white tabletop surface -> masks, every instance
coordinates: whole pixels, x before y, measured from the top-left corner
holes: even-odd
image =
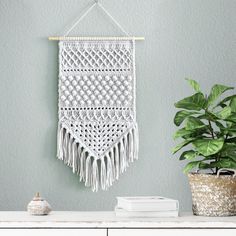
[[[236,228],[236,216],[230,217],[208,217],[194,216],[190,213],[182,213],[179,217],[169,218],[123,218],[115,216],[114,212],[88,211],[84,212],[80,211],[52,211],[49,215],[45,216],[32,216],[28,213],[23,211],[0,211],[0,228],[25,228],[30,227],[35,228],[39,227],[46,228]]]

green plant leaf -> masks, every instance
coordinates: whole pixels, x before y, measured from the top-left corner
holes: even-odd
[[[200,161],[192,161],[194,162],[190,162],[184,167],[183,171],[185,174],[189,172],[191,170],[195,168],[198,168],[200,163],[202,162]]]
[[[236,123],[236,113],[231,114],[229,117],[227,117],[226,121],[228,121]]]
[[[234,138],[230,138],[225,141],[228,143],[236,143],[236,137],[232,137]]]
[[[174,135],[173,138],[176,139],[180,137],[182,137],[186,135],[192,134],[194,132],[190,130],[187,130],[184,128],[177,130]]]
[[[198,167],[199,171],[201,169],[206,169],[213,168],[209,163],[205,163],[203,160],[202,162],[200,162]]]
[[[229,131],[228,132],[228,133],[235,134],[236,134],[236,126],[233,126],[225,130]]]
[[[220,111],[215,114],[218,118],[223,119],[224,119],[228,118],[231,114],[231,107],[225,106],[227,107],[225,107]]]
[[[232,125],[232,124],[231,122],[231,126],[230,126],[226,128],[222,128],[222,133],[224,131],[225,134],[230,133],[235,133],[236,135],[236,125]]]
[[[198,83],[199,82],[197,82],[194,80],[186,78],[186,79],[193,89],[197,92],[202,92],[200,91],[200,87]]]
[[[220,122],[219,121],[215,121],[216,126],[221,129],[224,130],[225,129],[224,125]]]
[[[188,135],[183,136],[184,139],[189,139],[191,138],[200,139],[204,137],[208,137],[203,135],[205,134],[210,135],[209,130],[209,126],[205,126],[205,127],[198,129],[194,130],[194,132]]]
[[[199,118],[193,117],[190,116],[186,121],[186,122],[185,126],[186,130],[193,130],[205,127],[206,126]]]
[[[176,126],[180,126],[182,123],[188,116],[196,114],[200,114],[198,112],[194,112],[183,110],[179,111],[178,111],[175,116],[174,119],[174,123]]]
[[[230,105],[232,112],[236,112],[236,97],[233,97],[230,102]]]
[[[235,161],[236,161],[236,144],[232,143],[225,143],[220,153],[220,154],[222,157],[231,158]]]
[[[208,106],[213,104],[219,97],[222,94],[228,90],[233,89],[234,89],[234,87],[230,87],[223,85],[217,84],[213,86],[211,90],[210,94],[208,98]]]
[[[214,122],[218,120],[219,119],[216,115],[211,112],[207,111],[205,111],[205,114],[197,116],[197,118],[202,119],[209,120]]]
[[[236,143],[224,143],[221,153],[224,153],[226,150],[226,152],[231,151],[235,151],[236,153]]]
[[[196,158],[197,156],[197,152],[193,151],[194,150],[190,150],[188,151],[184,151],[181,155],[179,159],[179,160],[183,160],[187,159],[188,160],[192,160]]]
[[[234,153],[236,152],[232,153],[226,158],[229,158],[236,162],[236,153]]]
[[[224,168],[230,168],[235,169],[236,167],[236,161],[233,160],[229,158],[230,159],[222,159],[218,161],[214,162],[212,162],[209,164],[213,167]]]
[[[214,108],[220,106],[220,107],[224,107],[227,105],[225,103],[232,100],[234,98],[236,98],[236,95],[231,95],[233,96],[229,96],[225,98],[217,104]]]
[[[224,140],[222,139],[200,139],[193,141],[193,144],[197,151],[204,156],[206,156],[206,157],[217,153],[222,149],[224,142]]]
[[[194,110],[199,111],[204,108],[206,100],[205,99],[203,94],[201,93],[197,93],[189,97],[187,97],[181,100],[176,103],[175,102],[175,107],[178,108],[182,108],[188,110]]]
[[[186,140],[180,143],[172,149],[172,153],[174,154],[179,151],[179,150],[193,141],[195,139],[190,139]]]

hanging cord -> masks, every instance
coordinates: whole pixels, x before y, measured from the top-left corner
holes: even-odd
[[[130,34],[117,22],[114,18],[102,5],[98,0],[95,0],[95,3],[91,4],[93,5],[87,9],[72,26],[68,29],[64,35],[64,37],[68,36],[69,33],[84,19],[91,11],[96,5],[100,7],[100,8],[111,20],[126,36],[130,37]]]
[[[113,22],[114,22],[117,27],[127,36],[130,37],[130,34],[119,24],[117,20],[115,20],[113,16],[102,6],[103,5],[98,2],[97,3],[98,5],[103,11],[112,21]]]
[[[88,10],[84,12],[85,13],[80,16],[82,17],[78,17],[80,18],[68,29],[64,35],[65,36],[63,37],[68,36],[69,33],[83,20],[89,13],[97,4],[97,2],[95,2],[92,6],[88,8]]]

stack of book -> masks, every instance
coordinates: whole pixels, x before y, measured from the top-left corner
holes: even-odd
[[[176,217],[178,216],[179,208],[179,204],[177,200],[157,196],[145,197],[117,197],[117,204],[115,208],[115,213],[117,217],[152,217],[150,218],[157,217]]]

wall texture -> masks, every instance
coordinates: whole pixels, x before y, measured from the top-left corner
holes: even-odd
[[[0,210],[23,210],[36,191],[40,191],[56,210],[112,210],[116,202],[115,197],[121,195],[162,195],[179,199],[182,210],[191,210],[191,196],[186,176],[182,172],[183,163],[171,156],[171,149],[174,144],[171,136],[175,129],[172,121],[175,111],[173,103],[192,92],[183,78],[190,77],[200,81],[203,89],[207,91],[213,83],[223,83],[235,86],[236,70],[236,49],[235,45],[236,31],[236,0],[230,0],[101,0],[102,3],[131,34],[146,37],[146,41],[137,43],[137,113],[140,130],[140,160],[133,164],[125,174],[106,192],[93,193],[82,184],[69,168],[56,159],[57,94],[57,77],[58,73],[57,56],[58,48],[56,42],[48,42],[47,36],[61,34],[94,0],[42,0],[38,1],[24,0],[0,0],[0,108]],[[97,9],[74,31],[74,35],[119,35],[120,33],[103,13]]]

